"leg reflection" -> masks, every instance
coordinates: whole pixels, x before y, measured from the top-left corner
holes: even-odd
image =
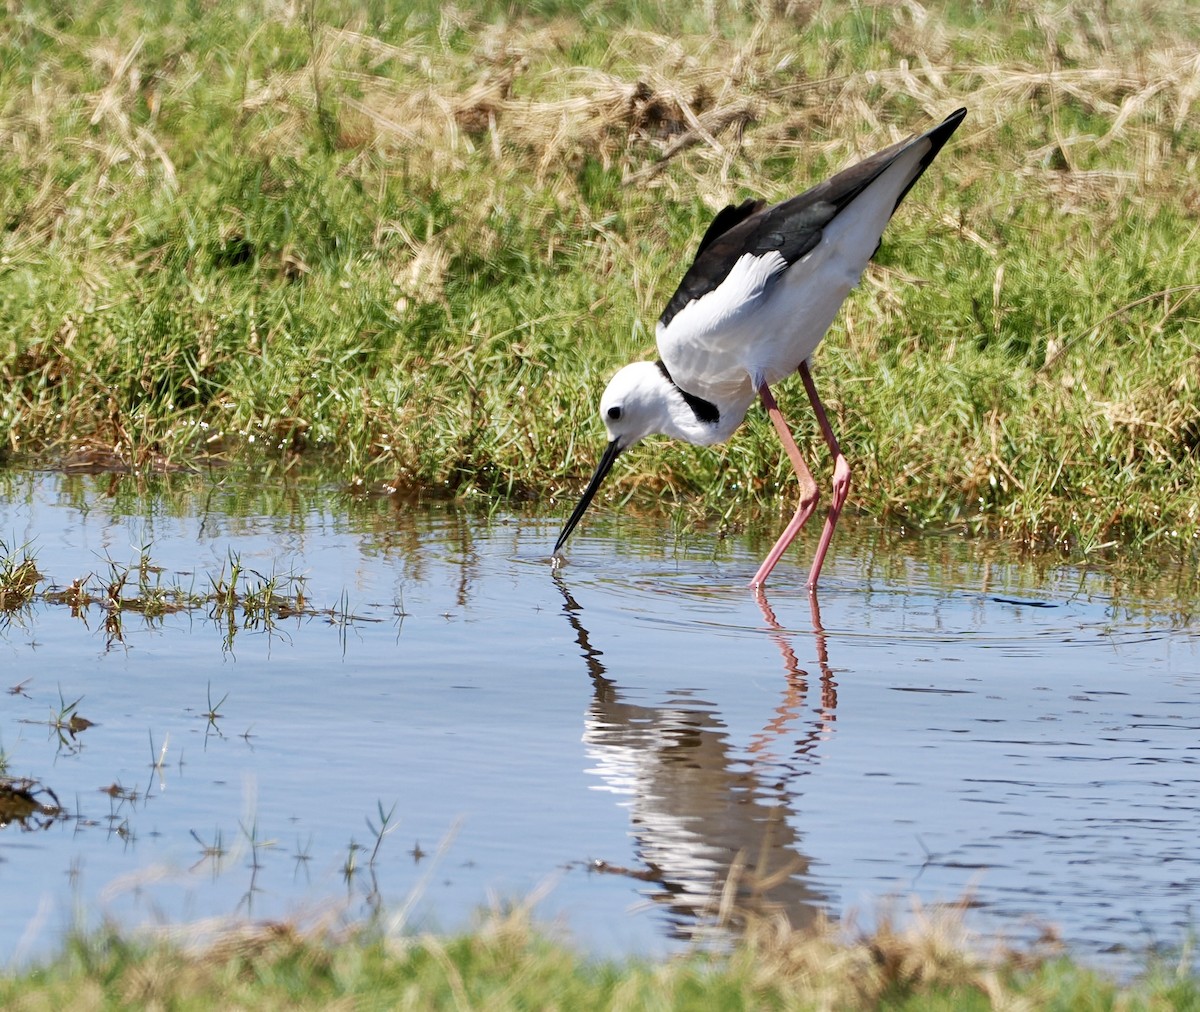
[[[813,719],[807,729],[794,737],[791,729],[799,720],[807,699],[809,690],[809,673],[801,667],[792,643],[793,636],[782,627],[762,588],[756,588],[755,599],[784,661],[785,685],[783,695],[772,719],[752,741],[751,751],[762,760],[785,763],[792,772],[800,771],[794,760],[811,761],[818,745],[831,737],[836,719],[837,687],[829,664],[827,638],[821,619],[819,603],[815,590],[808,595],[818,667],[820,672],[820,704],[815,710]],[[780,753],[785,747],[791,758],[786,759]]]
[[[783,738],[797,719],[807,691],[807,676],[799,666],[786,633],[775,622],[787,680],[783,704],[749,753],[733,744],[717,707],[689,690],[672,691],[667,702],[657,706],[629,700],[609,672],[584,623],[584,611],[558,573],[554,578],[564,601],[563,612],[572,628],[594,690],[585,719],[583,738],[601,788],[619,796],[629,811],[636,861],[632,867],[597,861],[592,867],[651,883],[645,894],[666,909],[674,936],[692,938],[738,924],[747,913],[784,913],[795,927],[810,923],[821,909],[823,898],[809,879],[809,860],[798,837],[794,764],[763,761],[754,753]],[[830,722],[822,715],[808,745],[801,742],[796,752],[807,755]],[[823,677],[833,682],[824,661]]]

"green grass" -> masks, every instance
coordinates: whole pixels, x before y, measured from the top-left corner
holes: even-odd
[[[594,406],[609,375],[628,360],[653,355],[653,323],[714,209],[750,194],[779,199],[962,104],[971,115],[899,212],[876,261],[815,357],[814,370],[854,470],[853,506],[909,525],[963,528],[1092,552],[1105,545],[1165,547],[1193,559],[1200,529],[1200,123],[1195,86],[1200,25],[1188,0],[991,4],[684,4],[669,0],[438,4],[111,3],[29,1],[0,24],[0,457],[143,472],[212,457],[270,457],[435,494],[556,503],[576,494],[604,439]],[[622,460],[612,494],[728,521],[791,509],[794,485],[770,427],[758,411],[727,446],[710,452],[654,441]],[[807,455],[826,476],[827,458],[797,382],[780,392]]]
[[[614,962],[587,961],[571,948],[531,929],[525,917],[496,915],[468,935],[390,938],[362,929],[340,934],[307,933],[281,922],[236,930],[199,942],[176,933],[173,941],[136,940],[112,931],[73,940],[60,956],[41,966],[0,976],[0,1000],[11,1009],[208,1008],[589,1009],[843,1009],[982,1010],[994,1008],[1162,1010],[1200,1008],[1200,989],[1194,976],[1164,963],[1133,984],[1122,984],[1061,957],[1008,951],[986,958],[955,945],[955,935],[935,925],[901,933],[886,927],[868,938],[838,938],[833,931],[799,934],[765,923],[726,954],[695,953],[654,965],[637,959]]]

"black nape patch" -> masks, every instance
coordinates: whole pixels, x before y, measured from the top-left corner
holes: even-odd
[[[676,384],[662,360],[657,360],[656,364],[663,377],[674,386],[694,413],[699,422],[716,425],[720,419],[720,413],[718,407],[712,402],[684,390]]]

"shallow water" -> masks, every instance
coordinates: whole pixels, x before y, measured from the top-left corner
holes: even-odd
[[[738,864],[734,912],[783,908],[799,924],[824,911],[870,921],[888,896],[934,903],[970,898],[970,925],[1020,940],[1052,924],[1077,953],[1109,966],[1145,948],[1183,942],[1200,898],[1200,631],[1181,601],[1115,602],[1107,576],[1006,560],[996,547],[947,538],[900,539],[848,521],[838,533],[815,614],[803,589],[805,549],[781,563],[764,603],[746,590],[760,546],[698,534],[677,544],[666,527],[598,513],[572,540],[568,563],[555,573],[547,561],[558,521],[349,499],[335,490],[214,476],[165,480],[146,490],[129,479],[7,473],[0,482],[0,541],[27,548],[50,587],[130,569],[127,585],[183,586],[202,596],[237,563],[247,589],[271,578],[314,610],[269,622],[219,614],[211,603],[150,619],[40,600],[0,618],[0,746],[8,769],[47,810],[0,828],[0,951],[22,960],[52,947],[79,909],[134,925],[229,915],[362,915],[378,906],[413,927],[461,928],[488,901],[536,899],[535,911],[593,954],[661,953],[713,932],[715,899]],[[63,712],[93,722],[72,728]]]

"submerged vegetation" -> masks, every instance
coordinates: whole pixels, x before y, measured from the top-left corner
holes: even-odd
[[[779,198],[965,104],[970,118],[903,206],[873,266],[814,359],[816,373],[855,471],[852,505],[914,525],[955,525],[1090,550],[1108,542],[1194,546],[1200,527],[1200,236],[1194,224],[1200,201],[1200,25],[1188,0],[1047,3],[633,3],[572,0],[510,8],[483,0],[459,5],[244,2],[63,5],[33,0],[0,21],[0,436],[3,453],[71,467],[142,470],[249,452],[334,462],[346,478],[445,493],[546,499],[575,493],[603,438],[594,407],[607,376],[628,360],[653,354],[652,324],[715,208],[748,195]],[[757,411],[741,434],[714,452],[651,443],[622,461],[615,495],[695,505],[694,518],[746,517],[749,505],[790,509],[789,469]],[[825,474],[825,452],[797,388],[784,391],[804,449]]]
[[[205,576],[207,586],[197,589],[195,574],[176,574],[183,578],[164,581],[164,570],[153,563],[145,548],[136,563],[128,564],[106,559],[104,570],[76,577],[64,587],[47,583],[28,549],[10,550],[0,540],[0,630],[6,622],[20,621],[23,611],[35,605],[63,606],[88,629],[94,624],[102,625],[109,647],[125,641],[124,617],[134,614],[150,625],[168,615],[184,612],[205,615],[221,632],[224,648],[231,649],[239,630],[272,633],[283,620],[321,618],[335,625],[367,620],[351,614],[345,601],[335,607],[314,607],[305,594],[304,577],[290,573],[266,575],[245,567],[233,553],[217,573]],[[69,715],[74,707],[63,706],[62,713]]]

